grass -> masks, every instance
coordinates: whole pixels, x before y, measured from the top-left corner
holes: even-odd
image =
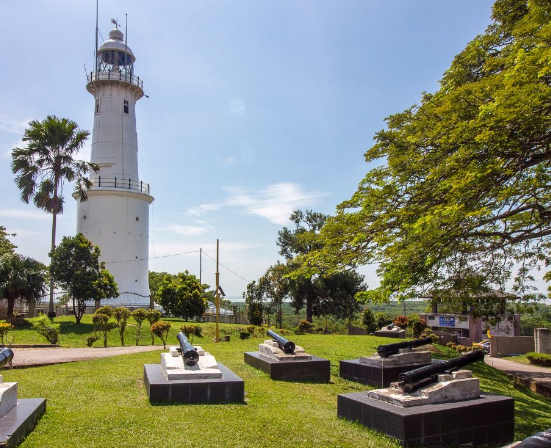
[[[84,315],[80,324],[76,325],[74,316],[64,316],[56,317],[53,321],[60,324],[60,337],[59,344],[63,347],[86,347],[86,337],[94,332],[94,327],[92,320],[92,315]],[[47,344],[46,339],[33,330],[30,323],[19,324],[13,331],[14,337],[13,344]],[[125,346],[136,345],[137,325],[133,319],[129,319],[125,332]],[[182,319],[164,318],[162,319],[171,322],[172,326],[169,335],[169,340],[174,340],[182,325],[199,324],[195,322],[186,322]],[[220,335],[230,335],[230,339],[239,337],[239,328],[246,326],[227,324],[220,324]],[[151,345],[150,325],[147,321],[142,324],[139,345]],[[213,338],[215,333],[215,323],[199,323],[203,330],[203,338],[195,338],[199,341]],[[108,346],[118,346],[122,345],[117,327],[108,333]],[[103,335],[94,343],[93,347],[103,347]],[[163,343],[156,337],[154,342],[158,345]],[[29,322],[35,320],[31,318]]]
[[[228,342],[215,344],[207,337],[196,341],[223,363],[245,380],[246,403],[193,405],[171,404],[149,404],[143,382],[143,363],[159,363],[161,350],[152,352],[37,368],[3,371],[5,381],[19,381],[19,398],[47,398],[47,410],[35,429],[22,444],[20,448],[55,448],[87,446],[91,448],[158,447],[169,448],[213,446],[254,448],[271,447],[399,447],[397,443],[385,436],[359,425],[337,418],[337,394],[367,390],[368,386],[338,378],[338,361],[374,352],[377,346],[390,340],[377,337],[329,335],[296,335],[292,339],[313,354],[330,359],[332,379],[329,384],[302,383],[273,381],[265,374],[243,363],[243,351],[256,351],[262,338],[243,340],[233,338]],[[519,440],[548,427],[551,403],[529,391],[513,384],[507,376],[489,366],[477,362],[472,371],[481,379],[482,389],[487,392],[514,397],[516,410],[515,438]],[[456,355],[451,350],[444,348],[438,356],[448,358]]]

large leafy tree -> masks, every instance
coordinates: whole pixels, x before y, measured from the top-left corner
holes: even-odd
[[[48,116],[43,121],[33,120],[25,131],[22,140],[28,144],[23,148],[15,148],[12,152],[12,171],[16,175],[15,181],[21,193],[21,199],[26,203],[32,202],[39,208],[52,214],[51,251],[55,249],[56,223],[57,214],[62,213],[65,200],[63,192],[64,181],[75,182],[74,197],[81,201],[87,200],[86,190],[91,187],[91,182],[85,176],[91,171],[97,171],[98,167],[94,164],[73,158],[82,147],[89,134],[88,131],[78,129],[78,125],[74,122],[64,118],[59,119],[55,116]],[[52,277],[50,287],[50,294],[49,313],[51,317],[55,316],[53,295],[54,287]]]
[[[493,21],[484,34],[478,36],[456,57],[442,79],[440,89],[432,94],[423,94],[420,104],[387,118],[387,128],[376,134],[376,144],[364,154],[371,167],[352,198],[338,206],[336,215],[328,220],[321,233],[322,248],[302,258],[301,273],[330,272],[353,264],[378,263],[381,285],[372,296],[382,298],[396,297],[401,298],[418,297],[429,291],[448,290],[451,300],[480,302],[480,297],[492,297],[492,288],[503,290],[507,281],[513,280],[517,303],[534,298],[530,271],[541,260],[550,261],[551,227],[551,50],[551,3],[543,0],[497,0],[493,7]],[[473,273],[484,282],[473,283]]]
[[[323,246],[318,237],[318,233],[326,221],[327,216],[317,212],[309,211],[305,212],[298,210],[292,213],[290,219],[296,226],[291,229],[284,227],[278,234],[277,244],[280,249],[279,253],[287,259],[287,265],[292,269],[296,267],[296,259],[307,255],[316,250],[320,250]],[[291,304],[298,311],[306,306],[306,320],[312,322],[314,311],[314,305],[319,296],[318,286],[315,281],[317,277],[311,273],[294,275],[289,285],[289,294],[291,298]]]
[[[67,291],[73,302],[73,311],[78,325],[86,309],[86,300],[99,301],[103,299],[116,298],[119,294],[117,286],[113,276],[105,267],[105,263],[100,261],[100,250],[98,246],[94,246],[83,234],[79,233],[74,237],[63,237],[62,241],[50,254],[51,259],[50,272],[58,284]]]
[[[203,287],[197,278],[187,271],[178,274],[174,276],[166,277],[157,292],[157,302],[167,311],[175,316],[184,318],[186,320],[203,315],[207,307],[207,301],[204,297],[204,292]]]
[[[46,276],[46,267],[41,263],[31,258],[8,252],[0,256],[0,297],[7,299],[8,306],[7,311],[7,320],[13,319],[14,306],[17,299],[23,299],[29,303],[32,301],[38,301],[45,291]]]
[[[243,297],[247,306],[247,312],[249,321],[251,325],[262,325],[263,319],[264,303],[264,291],[261,282],[253,281],[248,284],[246,288],[246,292],[243,293]]]
[[[358,300],[356,300],[356,295],[366,289],[363,276],[353,270],[341,272],[324,277],[318,277],[315,282],[319,297],[314,306],[313,313],[317,316],[333,316],[339,319],[346,319],[350,328],[352,320],[357,312],[359,312],[362,306]]]
[[[269,307],[276,315],[276,328],[282,328],[282,306],[284,299],[289,295],[289,285],[290,281],[287,276],[289,272],[289,268],[285,265],[278,262],[274,265],[269,267],[266,272],[259,281],[265,297],[270,300]]]

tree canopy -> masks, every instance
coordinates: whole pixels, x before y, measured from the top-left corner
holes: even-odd
[[[119,293],[114,277],[105,268],[105,263],[99,261],[100,251],[99,246],[94,246],[81,232],[74,237],[63,237],[62,241],[50,254],[51,260],[50,271],[56,282],[66,290],[73,300],[73,311],[78,325],[86,309],[86,300],[99,300],[118,297]]]
[[[203,315],[207,307],[207,300],[203,297],[204,293],[203,287],[197,278],[186,270],[185,272],[170,276],[164,278],[163,282],[157,292],[157,302],[168,312],[177,317],[181,317],[186,320]]]
[[[2,226],[0,226],[0,255],[2,255],[6,253],[14,253],[14,251],[17,247],[8,239],[8,236],[15,236],[15,234],[11,234],[7,233],[6,228]]]
[[[55,116],[48,116],[43,121],[33,120],[25,131],[22,140],[28,144],[23,148],[14,148],[12,152],[12,171],[16,175],[15,182],[21,193],[21,200],[26,203],[33,202],[39,208],[52,215],[51,252],[55,247],[56,224],[57,214],[62,214],[65,200],[63,193],[64,181],[75,182],[74,195],[78,200],[83,201],[87,199],[86,191],[93,183],[85,177],[87,173],[98,170],[98,166],[92,163],[73,159],[82,146],[89,135],[88,131],[78,129],[78,125],[74,122],[64,118],[60,119]],[[50,292],[49,317],[55,316],[53,297],[54,286],[52,277],[50,285]]]
[[[429,291],[453,288],[456,297],[462,300],[468,297],[460,292],[473,286],[473,273],[485,280],[477,286],[486,295],[494,288],[504,291],[506,282],[514,280],[513,292],[520,301],[535,298],[530,271],[540,261],[550,262],[551,228],[551,88],[551,2],[540,0],[497,0],[493,7],[493,21],[484,33],[474,38],[454,60],[442,78],[439,90],[434,93],[424,93],[419,104],[387,118],[387,128],[376,134],[375,145],[364,154],[370,168],[351,199],[338,206],[336,215],[328,219],[319,236],[322,248],[302,257],[300,273],[331,272],[359,264],[377,263],[381,284],[373,296],[388,299],[418,297]]]

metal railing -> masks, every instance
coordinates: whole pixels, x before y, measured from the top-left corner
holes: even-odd
[[[139,191],[148,194],[150,194],[151,189],[149,184],[145,183],[142,181],[132,180],[129,178],[107,178],[99,176],[96,178],[89,179],[94,183],[94,187],[117,188]]]
[[[138,76],[131,75],[122,71],[117,72],[113,71],[101,71],[97,72],[91,72],[87,77],[87,82],[108,80],[119,81],[123,81],[128,82],[138,87],[143,90],[143,80]]]

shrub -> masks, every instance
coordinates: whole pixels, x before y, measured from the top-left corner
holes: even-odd
[[[55,323],[49,318],[45,315],[42,315],[36,319],[32,323],[32,327],[51,344],[56,344],[59,340],[60,328],[60,324]]]
[[[149,310],[145,313],[147,314],[146,318],[150,324],[151,328],[152,327],[154,323],[158,322],[161,316],[161,315],[160,311],[156,310],[152,309],[154,310]],[[151,330],[151,335],[152,345],[154,345],[154,334]]]
[[[184,333],[187,338],[190,339],[192,335],[196,335],[197,329],[198,328],[200,329],[200,327],[195,325],[183,325],[180,327],[180,331]],[[199,329],[199,333],[201,333],[201,329],[200,331]]]
[[[392,323],[393,319],[391,315],[387,313],[381,312],[379,312],[374,314],[375,322],[376,327],[377,325],[377,329],[380,329]]]
[[[140,308],[135,310],[131,313],[131,315],[136,322],[137,324],[136,344],[138,346],[141,335],[141,327],[144,320],[146,320],[147,316],[147,312],[144,308]]]
[[[91,335],[89,335],[87,336],[86,341],[87,347],[92,347],[92,345],[101,337],[97,334],[95,333]]]
[[[10,333],[14,326],[10,323],[4,322],[0,322],[0,337],[1,345],[5,347],[6,343],[10,346],[14,339]]]
[[[420,337],[422,332],[426,329],[427,325],[426,320],[423,319],[417,316],[415,316],[410,318],[408,324],[411,328],[413,333],[414,338],[418,338]]]
[[[363,312],[362,315],[362,323],[365,327],[368,334],[374,332],[378,329],[375,317],[373,313],[370,309],[366,307]]]
[[[103,333],[104,339],[104,347],[107,347],[107,333],[118,325],[114,322],[109,322],[109,315],[99,313],[95,313],[92,318],[92,321],[99,331]]]
[[[467,351],[467,347],[463,345],[460,344],[455,347],[455,349],[459,352],[463,352]]]
[[[249,339],[251,335],[248,331],[240,331],[239,336],[241,340]]]
[[[547,354],[532,352],[530,352],[526,354],[526,358],[529,360],[530,364],[533,364],[547,367],[551,367],[551,355]]]
[[[394,321],[394,324],[400,328],[402,329],[406,329],[408,325],[408,318],[405,316],[397,316]]]
[[[255,325],[249,325],[247,328],[247,330],[251,336],[254,336],[255,330]]]
[[[299,322],[298,326],[298,330],[303,333],[311,333],[315,331],[315,329],[314,324],[304,319]]]
[[[95,314],[101,314],[109,316],[107,317],[111,317],[113,316],[114,308],[110,306],[101,306],[103,307],[99,307],[94,313]]]
[[[124,346],[124,334],[127,323],[127,321],[131,314],[129,310],[125,307],[118,307],[113,310],[113,316],[116,320],[118,325],[119,330],[119,334],[121,341],[121,345]]]
[[[171,327],[171,326],[170,322],[162,321],[158,321],[160,322],[156,322],[151,326],[151,330],[152,334],[158,337],[162,340],[163,344],[163,348],[167,349],[166,348],[166,340],[168,336],[168,333]]]

